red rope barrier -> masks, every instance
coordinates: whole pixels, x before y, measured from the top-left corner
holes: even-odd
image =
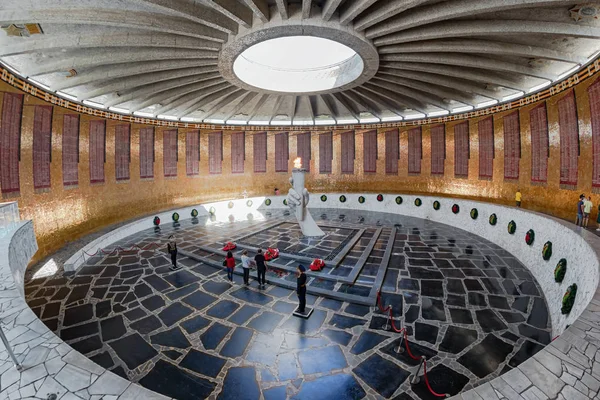
[[[408,338],[408,334],[406,328],[397,329],[394,323],[393,315],[392,306],[390,305],[384,308],[381,304],[381,296],[380,292],[377,292],[377,305],[382,313],[388,312],[391,323],[391,327],[396,333],[403,334],[407,353],[413,360],[420,361],[422,358],[414,356],[410,350]],[[438,397],[449,397],[445,394],[440,394],[436,392],[432,389],[428,380],[427,373],[426,365],[427,360],[423,356],[423,362],[424,380],[427,388],[433,396]]]

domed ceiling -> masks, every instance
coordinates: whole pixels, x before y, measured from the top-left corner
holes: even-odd
[[[387,121],[443,115],[515,99],[560,80],[597,56],[600,45],[600,1],[580,3],[557,0],[231,0],[0,0],[0,61],[23,76],[65,97],[119,112],[170,119],[212,123],[301,125]],[[268,52],[253,51],[253,60],[245,51],[266,41],[289,36],[329,39],[350,49],[355,56],[338,62],[317,44],[303,49],[294,45]],[[306,72],[304,81],[278,92],[276,79]],[[258,84],[245,78],[253,75],[263,77]],[[237,59],[247,62],[236,70],[234,66]]]

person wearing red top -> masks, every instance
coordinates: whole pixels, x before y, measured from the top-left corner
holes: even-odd
[[[228,251],[226,257],[225,261],[225,265],[227,269],[227,274],[228,278],[232,283],[233,281],[233,271],[236,263],[231,251]]]

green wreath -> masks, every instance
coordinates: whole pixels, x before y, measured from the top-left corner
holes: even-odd
[[[363,196],[359,196],[358,201],[361,205],[362,204],[365,202],[365,197]]]
[[[270,199],[266,199],[265,201],[265,205],[268,206],[272,205],[271,204],[271,200]]]
[[[422,204],[422,200],[420,198],[416,198],[414,201],[415,206],[420,207]]]
[[[535,237],[535,233],[533,229],[529,229],[531,230],[528,230],[525,236],[525,241],[528,245],[532,245],[534,241]]]
[[[473,220],[476,220],[478,217],[478,210],[476,208],[472,208],[470,212],[470,215]]]
[[[192,218],[196,218],[198,216],[198,212],[197,209],[192,209],[191,214]]]
[[[433,205],[433,209],[437,211],[438,210],[439,210],[441,206],[439,201],[435,200],[437,201],[434,201]]]
[[[403,200],[404,199],[400,196],[397,196],[395,199],[395,200],[398,205],[402,204]]]
[[[174,222],[178,222],[180,217],[178,213],[176,212],[175,211],[172,215],[172,219]]]
[[[287,199],[283,199],[283,203],[286,207],[288,204]]]
[[[327,196],[323,194],[323,195],[320,196],[320,200],[323,202],[326,202],[327,200]]]
[[[339,200],[341,203],[345,203],[347,199],[345,195],[341,195],[339,198]]]
[[[577,285],[575,284],[571,284],[573,285],[569,286],[563,297],[562,302],[561,312],[563,315],[568,314],[569,314],[573,307],[577,292]]]
[[[543,259],[547,261],[548,260],[551,258],[552,254],[552,242],[549,241],[545,243],[542,250],[542,255]]]
[[[489,220],[490,225],[495,226],[497,223],[497,217],[495,213],[494,213],[490,215]]]
[[[513,220],[511,220],[508,224],[507,229],[509,234],[511,234],[511,235],[515,233],[517,226],[516,222]]]
[[[555,282],[560,283],[563,281],[567,270],[567,261],[565,258],[561,258],[563,259],[560,259],[555,268],[554,273]]]
[[[214,207],[210,207],[209,211],[210,215],[214,215],[216,213],[216,209]]]
[[[246,205],[249,207],[251,207],[253,204],[252,200],[247,200]]]

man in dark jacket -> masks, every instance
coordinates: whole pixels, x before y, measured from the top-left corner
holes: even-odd
[[[175,270],[179,269],[176,262],[177,256],[177,247],[174,236],[170,235],[168,239],[169,239],[167,246],[168,253],[169,253],[171,257],[172,265],[170,268],[171,270]]]
[[[259,287],[264,289],[266,284],[266,274],[267,264],[261,248],[257,249],[257,254],[254,259],[256,263],[257,271],[257,275]]]
[[[297,312],[304,314],[306,305],[306,285],[307,277],[305,273],[305,267],[300,264],[297,268],[297,293],[299,300],[299,306]]]

